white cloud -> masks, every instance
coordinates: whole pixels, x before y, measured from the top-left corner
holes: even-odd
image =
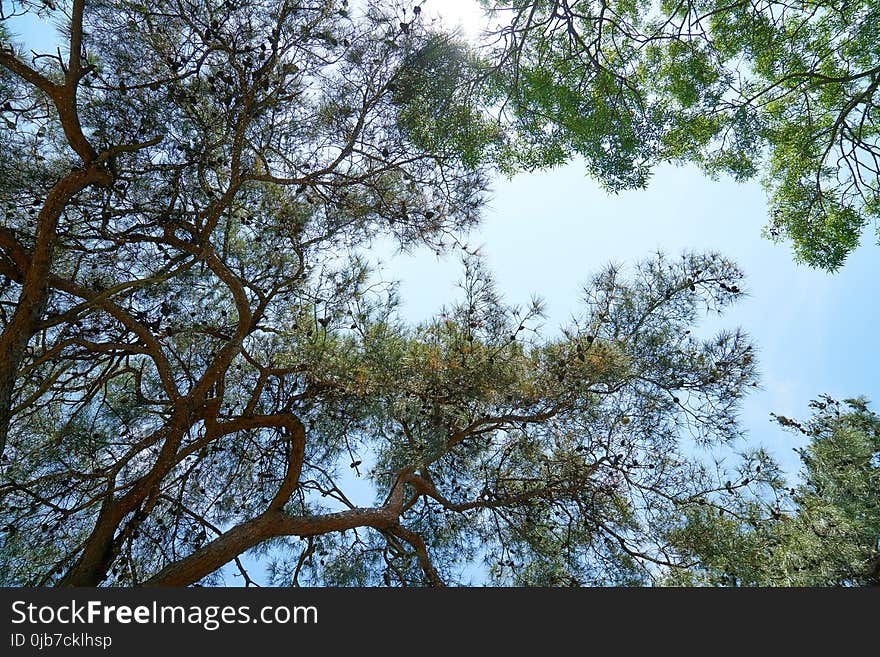
[[[423,11],[430,17],[439,16],[450,28],[459,27],[466,36],[471,39],[478,37],[484,22],[482,10],[477,0],[425,0],[422,4]]]

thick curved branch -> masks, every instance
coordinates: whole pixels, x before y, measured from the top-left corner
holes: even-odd
[[[399,525],[390,529],[390,533],[400,538],[410,544],[414,549],[420,565],[432,587],[441,588],[446,586],[433,564],[428,553],[426,544],[420,535]]]
[[[355,509],[321,516],[291,517],[278,510],[270,510],[253,519],[237,525],[204,547],[185,558],[167,566],[145,582],[143,586],[187,586],[199,581],[244,552],[271,538],[282,536],[309,537],[363,527],[370,527],[381,530],[389,530],[396,526],[398,517],[396,509],[385,506],[371,509]]]
[[[49,284],[49,277],[59,218],[70,200],[90,185],[106,186],[112,183],[112,176],[103,166],[97,165],[71,172],[52,187],[38,216],[34,248],[22,283],[22,287],[13,316],[0,335],[0,456],[4,451],[9,423],[11,418],[11,404],[15,377],[28,343],[34,333],[36,325],[45,308]]]

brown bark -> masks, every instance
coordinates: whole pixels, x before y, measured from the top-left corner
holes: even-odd
[[[22,282],[22,287],[13,317],[0,335],[0,455],[4,452],[11,414],[12,396],[16,374],[28,342],[35,332],[36,325],[45,308],[49,284],[49,278],[58,220],[69,200],[92,184],[109,185],[113,180],[104,166],[94,165],[70,173],[52,187],[38,216],[36,233],[35,246]]]
[[[397,524],[397,510],[386,506],[372,509],[357,509],[315,517],[291,517],[278,510],[270,511],[234,527],[201,549],[181,560],[169,565],[145,582],[143,586],[187,586],[202,579],[247,550],[270,538],[281,536],[292,536],[307,537],[361,527],[369,527],[386,530]]]
[[[97,586],[103,579],[112,561],[113,555],[112,550],[113,540],[117,527],[127,512],[122,506],[114,503],[109,499],[103,503],[95,527],[89,538],[89,542],[80,558],[60,582],[58,586]]]
[[[187,557],[168,565],[145,582],[143,586],[186,586],[197,582],[248,550],[271,538],[282,536],[295,536],[304,538],[363,527],[368,527],[396,535],[410,543],[415,549],[420,562],[433,586],[442,586],[442,582],[430,563],[424,543],[418,535],[403,528],[399,523],[404,504],[405,472],[393,487],[385,504],[374,508],[354,508],[346,511],[317,516],[304,516],[294,517],[286,514],[273,502],[267,511],[255,518],[239,524]]]
[[[153,489],[188,450],[178,453],[179,437],[183,435],[185,426],[193,420],[192,416],[182,414],[172,420],[165,443],[155,466],[120,498],[115,498],[109,493],[81,555],[60,582],[58,586],[96,586],[102,581],[114,557],[114,546],[118,528],[125,516],[137,508]],[[224,556],[222,561],[194,581],[212,572],[244,550],[276,534],[272,533],[275,524],[266,520],[277,519],[275,513],[280,511],[297,486],[302,466],[305,444],[305,431],[301,422],[290,413],[238,419],[222,423],[209,423],[205,442],[209,442],[219,436],[247,429],[262,427],[282,427],[288,432],[290,443],[289,457],[285,476],[276,494],[264,514],[235,528],[235,532],[230,538],[225,534],[195,554],[207,551],[206,563],[210,564]],[[230,556],[225,556],[240,545],[248,545]],[[188,570],[199,569],[194,566],[187,566]],[[257,540],[249,545],[248,540]]]
[[[34,333],[36,323],[44,310],[47,298],[48,284],[58,220],[68,202],[77,194],[92,185],[110,186],[113,177],[102,163],[96,162],[97,154],[84,135],[77,110],[77,91],[79,83],[86,71],[82,68],[82,28],[85,0],[74,0],[72,7],[68,61],[63,85],[56,84],[21,61],[11,52],[0,51],[0,64],[45,93],[55,105],[60,122],[68,142],[84,163],[83,168],[72,172],[55,184],[48,194],[38,217],[34,249],[29,268],[25,273],[20,296],[12,318],[0,337],[0,455],[4,453],[11,417],[11,407],[15,376],[28,342]]]
[[[165,434],[165,441],[153,467],[148,473],[133,483],[128,492],[118,498],[113,497],[112,488],[112,480],[93,529],[85,543],[82,552],[74,564],[60,581],[58,586],[97,586],[103,579],[113,558],[114,541],[120,524],[127,514],[135,510],[177,461],[176,457],[180,441],[186,429],[192,423],[192,411],[187,409],[189,400],[183,400],[175,414],[160,432]]]
[[[391,529],[391,533],[407,542],[414,548],[419,564],[432,587],[439,588],[445,587],[445,584],[433,565],[428,552],[427,547],[422,537],[418,534],[401,526],[397,526]]]

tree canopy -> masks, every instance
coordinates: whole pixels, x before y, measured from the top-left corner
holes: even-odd
[[[551,164],[569,142],[535,121],[536,111],[514,104],[520,121],[512,133],[496,113],[506,97],[494,67],[410,6],[376,2],[256,0],[72,0],[68,2],[4,2],[0,50],[0,461],[0,581],[16,585],[184,585],[253,578],[242,555],[252,555],[274,584],[443,585],[469,582],[476,562],[489,582],[524,585],[645,584],[695,563],[695,544],[669,538],[706,507],[737,512],[740,489],[781,486],[778,470],[764,452],[750,453],[737,473],[712,468],[702,448],[733,445],[743,434],[737,420],[740,401],[757,382],[756,350],[740,328],[705,336],[698,323],[706,312],[720,312],[744,295],[743,273],[720,253],[657,254],[630,268],[607,266],[584,285],[582,306],[558,333],[543,328],[540,299],[521,309],[507,304],[481,259],[460,240],[479,215],[494,167]],[[372,273],[366,251],[380,238],[462,255],[461,293],[427,322],[411,326],[400,318],[396,288]],[[584,141],[598,173],[612,186],[640,183],[641,148],[673,143],[669,130],[652,143],[612,102],[613,75],[593,91],[612,104],[583,119],[616,135],[620,148]],[[55,52],[31,52],[14,38],[16,16],[31,13],[61,23],[65,44]],[[526,65],[508,89],[557,94],[550,82],[530,81]]]
[[[516,160],[525,167],[540,167],[582,156],[590,172],[612,190],[646,185],[652,166],[659,162],[697,162],[710,174],[727,173],[740,180],[760,175],[768,189],[771,213],[765,233],[774,240],[790,240],[797,260],[830,270],[838,269],[857,245],[864,227],[880,218],[880,155],[877,90],[880,85],[880,5],[875,0],[771,2],[748,0],[671,0],[633,2],[628,0],[483,0],[494,15],[493,44],[486,55],[496,74],[504,112],[517,131]]]
[[[743,498],[740,507],[733,512],[721,515],[705,508],[689,510],[688,523],[674,532],[673,543],[697,559],[699,565],[689,570],[677,570],[670,580],[675,583],[704,583],[741,586],[880,586],[880,419],[861,398],[837,402],[827,396],[813,402],[814,415],[805,425],[785,417],[777,416],[780,425],[809,438],[807,446],[799,450],[803,466],[803,482],[794,487],[781,489],[770,499]]]

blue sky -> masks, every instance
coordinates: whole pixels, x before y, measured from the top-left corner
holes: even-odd
[[[743,420],[752,441],[766,446],[790,468],[798,466],[791,449],[798,441],[769,422],[770,412],[803,419],[809,415],[808,401],[823,392],[839,398],[861,395],[880,400],[877,373],[880,363],[874,332],[880,318],[874,299],[874,286],[880,275],[877,248],[869,230],[865,242],[836,275],[795,264],[787,244],[774,244],[760,236],[767,217],[766,196],[759,183],[740,184],[728,179],[710,180],[694,167],[663,166],[657,170],[648,188],[610,196],[586,176],[583,165],[577,162],[557,169],[497,180],[481,227],[470,236],[469,244],[479,245],[508,301],[525,304],[534,292],[547,301],[547,330],[562,324],[577,310],[581,288],[591,275],[609,261],[629,265],[660,249],[674,256],[685,250],[715,250],[734,260],[744,269],[749,296],[720,317],[706,318],[705,331],[741,325],[757,343],[763,388],[754,392],[743,405]],[[439,259],[426,249],[409,254],[385,255],[385,277],[400,279],[404,315],[416,322],[427,318],[452,297],[462,269],[456,256]]]
[[[808,402],[824,392],[839,399],[861,395],[880,403],[880,353],[875,336],[880,315],[874,286],[880,278],[880,253],[873,227],[866,229],[861,246],[834,275],[797,264],[787,244],[774,244],[760,235],[768,216],[766,195],[758,180],[742,184],[727,178],[712,181],[693,166],[657,168],[648,188],[610,195],[585,175],[583,163],[575,162],[556,169],[497,180],[480,228],[469,239],[470,246],[479,245],[508,301],[525,304],[534,292],[547,301],[547,329],[562,325],[577,309],[582,285],[608,261],[629,265],[660,250],[674,256],[685,250],[715,250],[737,262],[746,274],[749,297],[718,318],[706,318],[705,330],[741,326],[752,336],[758,348],[762,388],[754,392],[744,403],[742,418],[752,445],[765,445],[792,471],[799,465],[791,450],[800,441],[770,422],[770,412],[805,420],[809,415]],[[407,255],[382,254],[387,263],[385,277],[400,279],[405,316],[416,322],[425,319],[454,296],[461,271],[457,257],[438,259],[426,249]],[[435,14],[473,39],[478,38],[482,18],[477,0],[425,0],[426,14]]]

